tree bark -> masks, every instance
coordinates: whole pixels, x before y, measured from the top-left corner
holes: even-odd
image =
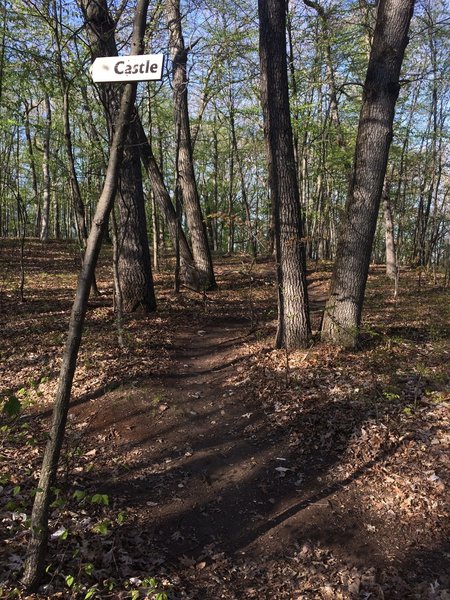
[[[141,123],[137,116],[134,125],[135,125],[139,144],[141,159],[150,180],[155,199],[163,216],[168,229],[174,248],[177,242],[177,235],[180,252],[180,275],[185,284],[194,289],[199,290],[199,278],[190,247],[187,240],[164,182],[163,176],[154,156],[152,148]]]
[[[136,110],[130,119],[134,122],[128,129],[127,140],[124,151],[124,157],[120,175],[117,201],[119,216],[120,253],[118,259],[118,268],[120,277],[124,312],[132,312],[139,309],[145,312],[155,311],[156,305],[151,268],[149,244],[146,226],[144,199],[136,123]],[[117,56],[117,48],[115,38],[115,25],[105,0],[80,0],[86,23],[87,33],[93,58],[101,56]],[[115,84],[103,84],[99,90],[104,107],[111,140],[113,135],[119,104],[119,87]]]
[[[43,577],[48,538],[48,519],[52,488],[55,482],[59,458],[64,436],[71,390],[75,371],[89,295],[96,264],[112,206],[116,195],[120,168],[129,121],[133,110],[136,93],[136,83],[131,83],[124,86],[116,121],[104,186],[97,207],[89,237],[70,318],[69,330],[65,348],[54,406],[52,423],[42,465],[40,478],[33,506],[31,518],[31,534],[22,582],[28,590],[36,589]],[[132,42],[132,54],[142,54],[148,0],[139,0],[136,10]]]
[[[286,2],[282,0],[259,0],[259,44],[261,79],[261,93],[264,121],[264,132],[268,156],[269,170],[269,181],[274,217],[275,248],[278,291],[278,327],[275,346],[289,349],[303,346],[308,343],[310,336],[310,328],[306,279],[306,270],[305,247],[302,238],[302,225],[289,105],[286,48]]]
[[[33,142],[31,134],[30,121],[30,113],[35,107],[25,99],[24,102],[24,117],[25,133],[26,137],[32,177],[32,184],[34,199],[37,207],[36,212],[36,218],[34,230],[34,233],[38,238],[39,234],[39,229],[41,221],[40,212],[40,203],[36,165],[33,146]]]
[[[396,281],[397,277],[397,268],[396,253],[394,235],[393,220],[390,199],[389,193],[390,189],[388,182],[385,182],[383,190],[383,206],[385,229],[385,239],[386,261],[386,274],[389,279]]]
[[[46,112],[44,137],[43,146],[43,162],[42,166],[43,172],[43,183],[44,187],[43,192],[43,197],[41,219],[40,241],[48,242],[49,234],[50,206],[51,196],[50,162],[50,140],[52,116],[49,94],[46,91],[45,96],[45,108]]]
[[[187,69],[187,62],[188,50],[185,46],[182,31],[179,0],[167,0],[167,15],[170,39],[169,41],[172,60],[174,117],[179,147],[178,152],[178,169],[183,206],[185,211],[191,239],[193,255],[202,288],[208,290],[216,288],[211,254],[207,238],[205,222],[203,218],[193,164],[192,145],[189,119],[187,90],[188,86]]]
[[[347,347],[355,347],[357,343],[372,247],[391,140],[395,106],[399,91],[399,77],[405,49],[408,41],[407,34],[414,7],[414,0],[379,0],[377,19],[365,82],[351,179],[344,217],[339,238],[329,297],[326,305],[322,328],[322,339]]]
[[[252,256],[256,259],[258,250],[257,245],[257,239],[253,229],[250,206],[245,185],[245,179],[242,160],[238,147],[235,124],[234,118],[230,120],[232,141],[237,161],[240,179],[242,201],[245,209],[246,219],[246,224]]]

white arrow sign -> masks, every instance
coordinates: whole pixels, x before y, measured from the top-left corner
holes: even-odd
[[[90,69],[91,76],[94,82],[124,82],[154,80],[161,80],[163,67],[164,54],[156,54],[154,55],[138,55],[119,57],[100,57],[95,60]]]

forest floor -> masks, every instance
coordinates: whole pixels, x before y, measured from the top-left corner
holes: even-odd
[[[79,263],[77,250],[65,244],[28,242],[25,248],[25,302],[19,302],[18,244],[0,242],[0,401],[10,412],[22,405],[18,417],[3,413],[0,434],[0,598],[158,598],[219,600],[384,599],[450,599],[449,485],[450,477],[450,298],[439,277],[403,269],[397,300],[380,267],[372,268],[368,285],[362,346],[355,352],[341,351],[317,342],[306,350],[289,353],[272,349],[276,323],[276,289],[271,258],[254,262],[245,256],[217,259],[218,290],[203,296],[186,290],[174,295],[169,267],[155,276],[159,311],[151,316],[128,315],[123,320],[124,348],[119,347],[113,310],[110,259],[106,251],[97,273],[102,296],[91,299],[73,392],[73,398],[51,517],[47,578],[39,594],[25,595],[18,586],[28,538],[28,521],[48,426]],[[330,265],[310,265],[309,287],[314,331],[318,329],[330,273]]]

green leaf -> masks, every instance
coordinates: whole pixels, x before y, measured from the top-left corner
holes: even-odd
[[[104,494],[94,494],[91,499],[91,504],[96,504],[108,506],[109,504],[109,499],[108,495]]]
[[[107,535],[109,532],[109,524],[110,524],[108,520],[106,520],[99,523],[93,527],[93,531],[102,535]]]
[[[138,600],[140,596],[140,592],[138,590],[134,590],[132,591],[131,592],[131,597],[130,595],[131,600]]]
[[[21,411],[21,403],[17,397],[11,394],[8,399],[3,406],[3,410],[8,416],[12,418],[18,416]]]
[[[65,577],[65,581],[68,587],[71,588],[73,585],[75,581],[74,577],[72,575],[68,575]]]
[[[75,500],[82,501],[86,496],[86,492],[85,492],[81,490],[77,490],[73,493],[73,497]]]

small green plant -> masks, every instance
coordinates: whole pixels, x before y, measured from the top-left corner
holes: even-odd
[[[142,597],[149,599],[156,600],[168,600],[168,594],[163,590],[154,577],[148,577],[139,582],[139,587],[130,591],[130,596],[131,600],[137,600]],[[134,584],[136,582],[132,580]]]
[[[76,490],[73,494],[73,498],[80,503],[84,500],[87,496],[86,492],[82,490]]]
[[[61,489],[59,488],[54,488],[53,487],[52,492],[55,496],[55,498],[51,504],[52,509],[53,508],[61,508],[65,506],[67,502],[67,500],[64,495]]]
[[[108,535],[110,531],[111,522],[109,519],[105,519],[93,526],[92,531],[101,535]]]
[[[96,493],[91,498],[91,504],[95,504],[100,505],[109,506],[109,499],[108,495]]]
[[[2,408],[2,412],[12,419],[19,416],[21,412],[22,408],[22,403],[16,395],[10,395],[3,403]]]

